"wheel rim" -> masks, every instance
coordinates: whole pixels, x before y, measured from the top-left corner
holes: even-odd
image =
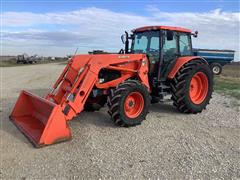
[[[213,69],[212,69],[214,74],[218,74],[220,72],[220,68],[218,66],[214,66]]]
[[[191,100],[194,104],[198,104],[202,103],[205,99],[207,95],[208,91],[208,79],[206,75],[202,72],[197,72],[192,78],[190,84],[190,96]]]
[[[124,109],[126,116],[128,116],[130,118],[135,118],[139,116],[143,110],[144,108],[144,99],[141,93],[137,92],[133,92],[131,93],[126,97],[124,105]]]

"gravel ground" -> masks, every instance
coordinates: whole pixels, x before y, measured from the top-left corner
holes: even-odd
[[[73,140],[38,149],[35,149],[32,145],[8,119],[10,113],[21,89],[26,89],[41,96],[47,93],[50,86],[56,79],[64,66],[56,64],[45,64],[42,65],[2,68],[1,99],[1,128],[0,132],[1,142],[1,147],[0,152],[1,156],[0,179],[30,179],[37,178],[48,179],[52,178],[63,179],[149,179],[199,179],[240,179],[240,112],[235,99],[224,97],[218,94],[214,94],[210,104],[205,111],[197,115],[187,115],[179,113],[172,107],[170,102],[152,105],[146,121],[140,126],[129,128],[121,128],[114,126],[104,108],[100,112],[89,113],[83,112],[76,118],[69,123],[73,134]]]

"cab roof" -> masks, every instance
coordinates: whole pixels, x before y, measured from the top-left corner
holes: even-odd
[[[165,30],[169,30],[176,31],[180,32],[191,33],[192,31],[188,29],[179,27],[167,26],[145,26],[143,27],[142,27],[132,30],[132,32],[141,32],[151,30],[162,30],[160,29]]]

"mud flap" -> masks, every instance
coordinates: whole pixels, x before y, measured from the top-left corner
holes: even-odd
[[[45,99],[32,94],[26,91],[22,91],[20,95],[10,116],[10,118],[12,121],[31,142],[37,147],[53,144],[58,142],[67,140],[71,138],[71,132],[67,124],[66,118],[62,111],[62,108],[58,105]]]

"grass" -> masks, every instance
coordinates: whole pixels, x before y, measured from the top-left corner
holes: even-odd
[[[0,61],[0,67],[9,67],[22,66],[26,66],[40,64],[54,63],[58,62],[62,63],[66,63],[64,62],[68,60],[65,59],[55,60],[54,61],[48,60],[43,60],[36,62],[38,63],[32,64],[21,64],[23,63],[17,64],[15,59],[10,59],[12,60],[4,60]]]
[[[231,96],[239,100],[240,100],[240,64],[231,64],[233,65],[228,65],[224,66],[222,74],[218,76],[215,76],[214,81],[214,90],[219,93],[222,94],[226,95]]]
[[[18,64],[17,65],[16,60],[4,60],[0,61],[0,67],[10,67],[17,66],[26,65],[24,64]]]
[[[67,65],[68,61],[62,61],[64,62],[60,62],[59,65]]]

